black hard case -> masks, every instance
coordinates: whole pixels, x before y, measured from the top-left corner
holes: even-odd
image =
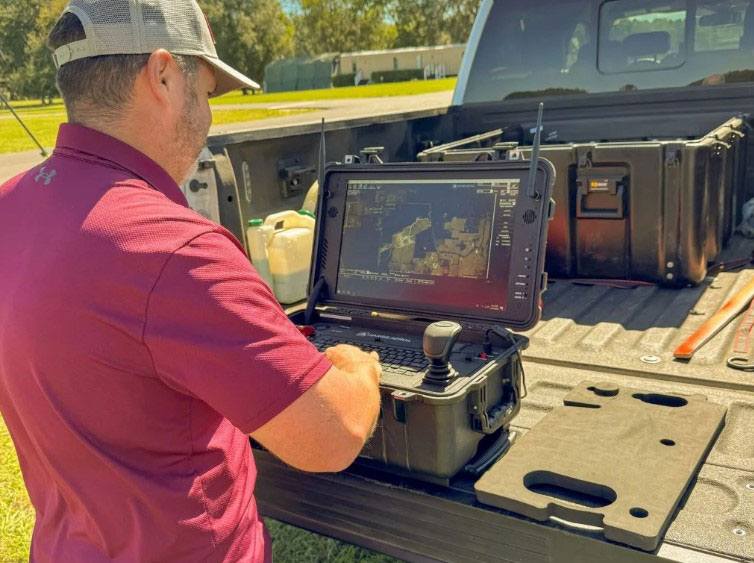
[[[511,335],[516,345],[495,341],[493,360],[469,377],[460,377],[445,388],[423,384],[420,376],[413,379],[384,372],[380,380],[381,408],[376,430],[361,453],[358,463],[367,464],[391,473],[443,485],[468,465],[476,464],[478,472],[492,464],[507,448],[510,422],[519,412],[523,371],[518,351],[527,349],[529,342],[525,336]],[[420,335],[430,321],[382,320],[375,322],[358,318],[359,327],[401,334],[412,333]],[[485,334],[471,325],[465,325],[461,341],[481,342]],[[327,321],[328,308],[317,311],[314,322]],[[292,323],[304,324],[304,312],[297,312],[291,316]],[[482,351],[479,345],[472,353]]]
[[[745,162],[749,127],[743,118],[735,117],[700,139],[692,140],[563,144],[543,146],[540,154],[552,162],[558,172],[553,193],[557,205],[549,233],[546,268],[551,277],[635,279],[675,286],[698,283],[704,279],[708,263],[714,261],[739,223],[745,196]],[[421,161],[488,160],[529,157],[531,148],[512,149],[509,143],[460,149],[458,141],[450,148],[436,147],[419,155]],[[473,145],[495,142],[495,136],[478,136],[470,139]]]
[[[519,411],[523,372],[519,352],[529,346],[527,337],[511,334],[511,344],[495,337],[492,360],[471,375],[457,378],[444,388],[423,383],[421,377],[412,378],[385,373],[380,381],[381,411],[377,429],[361,454],[360,462],[377,465],[384,470],[435,483],[443,484],[474,460],[479,468],[485,467],[505,450],[510,422]],[[483,351],[481,344],[487,330],[494,323],[489,319],[442,314],[436,316],[426,311],[400,311],[393,309],[379,311],[352,303],[341,303],[332,298],[318,299],[314,317],[308,320],[301,310],[290,318],[296,324],[322,321],[335,316],[335,322],[394,333],[421,335],[428,324],[438,320],[454,319],[464,326],[460,341],[471,344],[462,354],[476,354]],[[536,272],[543,273],[554,168],[543,158],[536,167],[545,180],[537,204],[540,213],[537,220],[539,245],[536,249]],[[336,259],[324,236],[326,220],[318,220],[312,263],[309,292],[313,293],[327,261]],[[524,323],[514,323],[516,329],[525,330],[537,323],[541,313],[539,296],[546,287],[546,276],[538,276],[531,314]],[[325,189],[320,190],[317,218],[326,217],[327,174],[350,168],[337,165],[327,167]],[[407,164],[379,165],[381,170],[426,170],[427,165]],[[433,164],[446,169],[479,169],[478,165],[466,163],[457,165]],[[514,169],[529,168],[530,162],[495,163]],[[363,166],[351,166],[350,170],[370,170]],[[453,355],[450,362],[461,361],[459,355]]]

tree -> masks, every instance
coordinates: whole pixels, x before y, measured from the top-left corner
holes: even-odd
[[[24,77],[30,56],[29,37],[39,29],[38,13],[42,3],[41,0],[5,0],[0,15],[0,85],[14,97],[19,97],[21,88],[19,81]]]
[[[57,20],[68,0],[53,0],[49,2],[41,2],[37,12],[36,25],[32,31],[26,35],[26,54],[24,64],[17,70],[16,87],[17,93],[24,97],[36,97],[41,98],[43,103],[51,103],[53,97],[58,95],[55,80],[56,71],[51,54],[46,45],[47,35]]]
[[[0,12],[0,85],[15,97],[40,97],[45,101],[58,93],[55,87],[55,70],[51,55],[46,47],[46,37],[68,0],[2,0],[3,8]],[[278,0],[199,0],[213,26],[218,50],[225,61],[252,77],[262,80],[265,67],[274,59],[289,56],[293,53],[293,31],[290,19],[283,11]]]
[[[452,43],[465,43],[469,35],[481,0],[390,0],[388,12],[395,23],[396,32],[395,47],[401,47],[442,45]]]
[[[293,28],[290,20],[281,8],[279,0],[198,0],[211,24],[217,42],[216,46],[219,54],[224,61],[261,83],[263,79],[265,67],[273,60],[290,56],[293,52]]]
[[[386,22],[387,0],[299,0],[293,19],[295,26],[296,53],[302,55],[314,55],[331,52],[346,52],[369,49],[389,48],[395,39],[394,28]]]
[[[467,42],[477,15],[481,0],[455,0],[448,2],[447,25],[446,29],[452,43],[465,43]]]

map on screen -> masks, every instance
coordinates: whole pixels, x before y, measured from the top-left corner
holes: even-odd
[[[337,287],[337,294],[436,305],[451,299],[464,307],[505,310],[507,289],[507,272],[513,227],[512,211],[516,202],[520,183],[518,179],[474,180],[412,180],[349,181]]]

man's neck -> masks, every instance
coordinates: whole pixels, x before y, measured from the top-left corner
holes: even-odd
[[[148,157],[165,170],[173,179],[178,184],[184,180],[184,172],[174,170],[175,160],[166,154],[161,143],[155,141],[154,132],[147,129],[142,129],[138,132],[133,130],[133,127],[121,120],[114,120],[107,124],[92,120],[87,122],[77,122],[78,124],[112,137],[132,147]]]

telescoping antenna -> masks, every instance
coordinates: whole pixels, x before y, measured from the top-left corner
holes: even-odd
[[[543,126],[543,114],[544,104],[540,102],[538,110],[538,115],[535,134],[532,151],[530,170],[527,192],[528,197],[537,199],[539,195],[536,191],[536,176],[537,164],[539,156],[541,140],[541,133]]]
[[[322,118],[321,127],[321,133],[319,153],[318,166],[318,184],[319,190],[324,190],[324,178],[326,163],[326,151],[325,128],[325,120],[326,119]]]

